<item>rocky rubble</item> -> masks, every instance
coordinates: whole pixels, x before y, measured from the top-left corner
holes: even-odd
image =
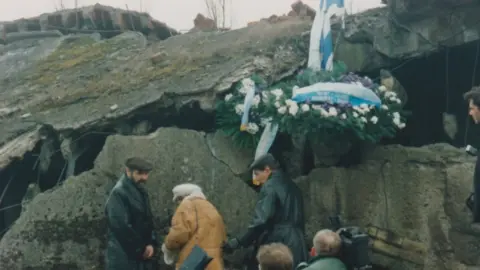
[[[96,160],[94,169],[69,179],[60,187],[36,196],[13,227],[0,241],[0,269],[102,269],[105,227],[104,204],[110,190],[121,173],[124,159],[133,155],[147,158],[155,164],[155,168],[147,185],[150,192],[150,197],[158,231],[161,235],[168,223],[168,216],[173,210],[171,190],[173,186],[182,182],[192,182],[201,185],[209,198],[218,208],[225,218],[230,234],[238,233],[243,227],[244,220],[248,220],[255,201],[255,193],[237,177],[238,171],[244,170],[251,160],[252,153],[235,151],[235,156],[231,155],[233,151],[230,140],[218,133],[207,134],[199,132],[174,128],[162,128],[147,136],[113,136],[109,137],[103,150]]]
[[[214,102],[231,88],[234,83],[254,73],[262,74],[271,84],[291,75],[305,64],[312,16],[305,10],[285,19],[264,20],[243,29],[223,32],[196,32],[172,37],[160,42],[150,42],[139,32],[126,32],[109,39],[103,39],[101,34],[54,36],[10,42],[0,48],[0,188],[11,178],[15,187],[0,203],[1,208],[21,201],[27,187],[49,181],[41,187],[43,193],[34,197],[20,217],[0,241],[0,269],[101,269],[105,227],[103,215],[103,205],[109,190],[120,173],[124,158],[138,154],[154,161],[156,169],[149,184],[159,232],[163,229],[171,203],[170,190],[173,185],[185,181],[200,183],[223,214],[231,233],[238,232],[248,221],[255,194],[242,181],[241,176],[252,157],[252,153],[239,153],[223,135],[214,132]],[[435,145],[421,148],[408,148],[396,146],[379,147],[367,156],[362,164],[349,168],[318,168],[296,180],[304,190],[308,213],[308,238],[318,229],[328,226],[326,216],[341,213],[349,225],[374,225],[425,245],[429,253],[418,264],[375,253],[375,262],[394,270],[475,269],[480,267],[478,259],[478,236],[469,229],[470,216],[463,203],[471,189],[473,161],[458,150],[444,145]],[[480,7],[472,6],[455,9],[458,19],[454,21],[444,13],[430,13],[419,20],[397,24],[386,7],[347,17],[345,30],[339,30],[340,23],[334,23],[334,40],[338,41],[336,55],[355,71],[371,71],[398,61],[438,50],[437,42],[453,47],[477,39],[478,25],[472,22]],[[18,216],[18,208],[0,213],[1,235]],[[106,141],[85,139],[96,133],[110,135]],[[96,158],[93,168],[82,164]],[[464,31],[451,38],[456,28]],[[70,176],[61,186],[62,175]]]
[[[405,257],[401,260],[382,255],[381,251],[373,254],[375,262],[390,269],[408,269],[423,270],[444,269],[455,270],[478,269],[480,265],[478,258],[480,233],[470,230],[471,216],[464,203],[471,191],[474,160],[462,151],[451,146],[442,144],[438,144],[417,148],[394,146],[378,147],[365,157],[363,164],[350,168],[321,168],[313,170],[308,176],[296,179],[304,191],[309,220],[306,227],[310,237],[317,228],[329,226],[327,217],[335,213],[340,214],[346,221],[346,225],[373,226],[392,231],[404,238],[419,242],[426,246],[427,256],[420,256],[414,253],[411,257],[419,256],[419,265],[407,261],[413,258]]]
[[[273,26],[264,25],[223,33],[201,33],[177,36],[160,43],[149,46],[144,36],[134,32],[129,32],[111,39],[99,41],[90,36],[75,36],[37,41],[37,47],[23,43],[7,45],[12,48],[12,53],[4,55],[0,62],[0,69],[8,72],[0,83],[1,95],[0,110],[5,113],[0,121],[3,127],[0,137],[0,146],[5,144],[19,135],[34,128],[39,124],[47,124],[59,132],[74,130],[81,132],[90,129],[100,129],[122,125],[129,119],[122,119],[135,112],[153,112],[172,107],[179,109],[186,105],[197,104],[202,110],[212,112],[217,95],[230,89],[233,83],[255,72],[263,74],[271,81],[277,81],[291,74],[304,64],[305,54],[298,46],[305,42],[302,33],[310,28],[307,22],[296,20]],[[20,64],[11,66],[12,61]]]
[[[65,9],[50,13],[46,13],[34,18],[24,18],[9,22],[0,22],[0,41],[8,43],[33,34],[49,33],[49,35],[55,35],[51,30],[57,30],[59,34],[78,33],[91,33],[95,32],[100,34],[104,37],[111,37],[127,31],[138,31],[150,36],[155,37],[162,40],[174,35],[178,34],[178,32],[165,24],[154,19],[149,14],[139,12],[115,8],[98,4],[94,4],[96,5],[83,7],[76,9]]]
[[[121,172],[125,157],[136,155],[150,159],[156,166],[148,184],[158,231],[163,232],[166,217],[172,207],[170,190],[176,184],[187,181],[200,184],[224,216],[230,234],[234,235],[244,228],[249,219],[256,195],[238,176],[251,161],[252,153],[239,151],[232,147],[231,141],[219,133],[206,133],[174,128],[162,128],[147,136],[111,136],[95,162],[95,169],[69,179],[60,187],[36,196],[21,216],[0,242],[0,268],[5,269],[57,269],[101,269],[103,257],[105,225],[103,206],[109,190]],[[463,203],[470,191],[473,160],[459,150],[446,145],[434,145],[421,148],[408,148],[397,146],[380,147],[367,156],[364,164],[348,169],[331,167],[313,170],[309,175],[296,180],[304,192],[307,211],[307,235],[310,239],[317,229],[329,226],[327,217],[338,213],[342,215],[347,225],[374,226],[393,231],[399,235],[424,244],[429,252],[420,265],[374,252],[375,262],[392,270],[449,269],[461,270],[480,265],[478,258],[478,236],[469,230],[470,216]]]

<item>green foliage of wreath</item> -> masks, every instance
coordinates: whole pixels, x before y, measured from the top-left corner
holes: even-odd
[[[230,136],[239,147],[250,148],[257,145],[266,122],[271,121],[279,124],[279,131],[293,135],[297,133],[314,136],[319,140],[327,144],[331,142],[342,140],[355,141],[359,140],[375,143],[386,137],[394,137],[397,131],[405,126],[404,121],[409,112],[402,110],[400,100],[394,92],[388,91],[383,87],[372,83],[370,88],[380,97],[383,105],[379,108],[363,104],[357,107],[331,104],[298,104],[289,99],[292,95],[294,87],[304,87],[320,82],[334,82],[345,81],[346,67],[343,63],[335,63],[333,71],[314,71],[307,69],[299,73],[292,79],[286,80],[266,88],[266,82],[260,77],[255,75],[236,84],[233,91],[217,102],[216,111],[218,128]],[[246,89],[254,83],[256,87],[261,89],[261,93],[256,94],[253,104],[249,111],[249,124],[246,131],[240,131]],[[361,80],[371,81],[368,77]]]

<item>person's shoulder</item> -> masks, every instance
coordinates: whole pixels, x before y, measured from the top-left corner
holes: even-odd
[[[177,212],[178,211],[184,212],[193,210],[196,206],[194,201],[187,198],[184,198],[180,203],[177,208]]]
[[[328,266],[330,268],[328,269],[341,270],[347,269],[345,265],[339,258],[333,257],[326,257],[328,258],[324,258],[318,261],[320,265]]]

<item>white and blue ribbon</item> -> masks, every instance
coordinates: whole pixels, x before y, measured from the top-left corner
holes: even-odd
[[[330,20],[334,15],[345,17],[345,13],[344,0],[320,0],[320,5],[317,6],[316,15],[312,26],[310,40],[310,49],[308,63],[308,68],[315,70],[333,70],[333,58],[334,54],[333,49],[333,44]]]

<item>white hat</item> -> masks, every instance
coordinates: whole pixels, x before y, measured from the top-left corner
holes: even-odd
[[[174,195],[173,199],[174,203],[178,197],[185,197],[190,195],[193,193],[198,192],[202,193],[202,189],[197,185],[189,183],[184,183],[186,184],[181,184],[174,187],[172,190],[173,195]]]

